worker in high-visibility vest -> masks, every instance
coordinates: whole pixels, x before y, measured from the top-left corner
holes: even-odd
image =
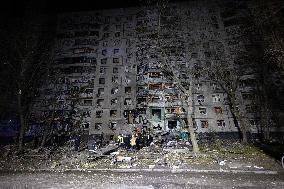
[[[136,144],[137,136],[134,132],[132,135],[131,141],[130,139],[131,148],[134,149],[136,148]]]
[[[122,147],[123,149],[125,142],[124,144],[124,139],[122,135],[120,133],[117,138],[117,141],[119,145],[119,147]]]

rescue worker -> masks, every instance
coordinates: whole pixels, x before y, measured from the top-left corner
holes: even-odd
[[[117,141],[119,145],[119,147],[124,148],[125,145],[123,136],[120,134],[119,134],[117,138]]]

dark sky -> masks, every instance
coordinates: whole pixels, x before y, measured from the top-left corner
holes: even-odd
[[[40,12],[49,13],[67,12],[91,10],[106,9],[126,7],[138,6],[145,3],[140,2],[145,2],[150,0],[75,0],[77,1],[71,0],[2,0],[0,6],[1,15],[7,15],[15,17],[18,16],[22,16],[27,8],[28,7]],[[169,0],[172,1],[186,1],[184,0]]]

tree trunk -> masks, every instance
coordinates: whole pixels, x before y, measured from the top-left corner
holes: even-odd
[[[240,115],[240,113],[238,109],[233,105],[234,107],[233,106],[234,113],[236,117],[237,118],[236,123],[240,125],[237,126],[239,126],[241,134],[241,141],[244,143],[248,143],[247,130],[247,128],[245,124]]]
[[[22,105],[22,96],[21,91],[20,89],[17,95],[18,106],[18,110],[20,119],[20,128],[19,137],[18,146],[18,150],[21,151],[23,150],[24,139],[25,129],[26,131],[26,126],[25,117]]]
[[[235,93],[237,92],[233,92],[230,94],[228,94],[230,105],[231,112],[233,116],[235,125],[239,128],[240,133],[241,137],[241,141],[244,143],[247,143],[248,141],[247,132],[247,128],[240,114],[240,112],[236,105],[235,98],[236,100]]]
[[[191,106],[187,105],[187,122],[188,130],[190,134],[190,138],[192,143],[193,148],[193,152],[195,153],[199,153],[199,149],[198,144],[196,138],[195,132],[194,131],[192,118],[191,114],[190,107]]]

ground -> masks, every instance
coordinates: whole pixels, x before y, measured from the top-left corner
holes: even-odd
[[[0,188],[93,188],[116,189],[123,188],[130,189],[197,188],[284,188],[284,170],[280,161],[264,153],[257,145],[251,144],[244,145],[238,142],[229,141],[216,141],[213,143],[200,145],[201,152],[197,154],[192,153],[190,145],[186,143],[177,143],[174,145],[165,145],[153,144],[143,148],[138,151],[128,150],[119,148],[114,152],[102,157],[91,156],[88,150],[76,151],[72,150],[69,146],[63,146],[53,150],[49,148],[37,149],[32,149],[26,148],[25,153],[18,154],[14,152],[16,146],[6,146],[2,147],[0,157]]]
[[[257,189],[266,188],[277,188],[281,189],[284,188],[284,175],[244,173],[235,174],[213,173],[194,173],[178,174],[158,172],[145,173],[124,173],[102,172],[52,172],[54,173],[46,172],[31,172],[3,173],[0,174],[0,188],[6,189],[7,188],[52,188],[58,188],[62,189],[69,188],[76,188],[85,189],[89,188],[104,189],[164,189],[166,188],[171,189],[192,188],[190,189],[199,188],[253,188]]]
[[[95,169],[180,169],[199,169],[212,170],[216,169],[253,171],[258,170],[268,170],[279,171],[283,170],[279,159],[275,159],[265,153],[259,148],[252,144],[244,145],[237,142],[227,142],[217,141],[216,143],[200,145],[202,151],[197,156],[191,152],[190,148],[191,147],[183,143],[177,144],[173,146],[166,146],[152,145],[148,147],[145,147],[138,151],[128,151],[124,149],[119,149],[110,155],[95,159],[90,157],[88,150],[84,150],[79,152],[71,150],[71,148],[67,146],[60,147],[55,150],[47,149],[49,148],[41,149],[28,150],[23,154],[19,154],[12,153],[13,151],[12,147],[8,147],[2,148],[0,156],[0,170],[65,170],[74,169],[78,170]]]

